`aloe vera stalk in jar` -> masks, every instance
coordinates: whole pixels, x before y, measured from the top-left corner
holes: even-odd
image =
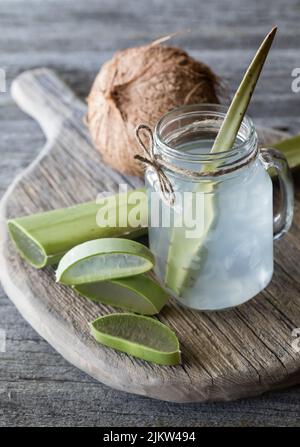
[[[204,193],[204,222],[202,234],[198,239],[188,239],[185,237],[186,227],[174,228],[171,235],[165,277],[165,282],[166,286],[179,296],[182,296],[184,290],[190,283],[193,278],[193,270],[197,270],[198,276],[205,259],[205,250],[204,243],[211,227],[216,219],[215,206],[215,200],[212,194],[215,186],[212,181],[201,182],[201,183],[194,192],[198,191]],[[247,109],[254,90],[263,66],[273,41],[277,28],[273,28],[263,41],[255,56],[246,72],[240,85],[232,101],[212,147],[211,153],[223,152],[229,150],[233,147],[242,121]],[[203,169],[214,170],[211,164]]]

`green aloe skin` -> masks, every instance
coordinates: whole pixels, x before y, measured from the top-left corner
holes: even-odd
[[[154,256],[148,248],[142,244],[128,239],[118,238],[104,238],[85,242],[74,247],[66,253],[59,263],[56,272],[56,281],[64,284],[71,285],[78,285],[91,283],[128,277],[143,273],[152,269],[155,262]]]
[[[197,239],[187,239],[185,236],[185,228],[174,228],[171,237],[165,277],[165,284],[170,289],[178,296],[182,296],[186,287],[192,286],[194,271],[197,270],[197,276],[205,260],[205,251],[203,244],[210,229],[214,222],[216,217],[213,190],[214,192],[214,183],[210,182],[203,182],[199,185],[198,190],[204,193],[204,227],[201,238]],[[247,109],[257,82],[273,41],[277,28],[274,28],[265,38],[246,72],[238,89],[230,105],[211,150],[211,153],[217,153],[229,150],[233,147],[242,121]],[[203,169],[213,170],[211,165]]]
[[[108,205],[105,208],[116,212],[117,220],[112,226],[102,226],[97,224],[97,216],[102,206],[94,202],[85,203],[66,208],[54,210],[8,220],[8,228],[10,235],[22,257],[26,260],[33,266],[37,268],[41,268],[47,265],[56,264],[68,250],[77,245],[86,241],[98,238],[117,237],[125,237],[134,238],[142,235],[146,233],[147,221],[147,203],[145,194],[140,195],[143,199],[140,205],[142,226],[139,228],[129,226],[128,215],[135,205],[129,204],[131,194],[139,191],[144,192],[144,188],[117,195],[113,195],[107,198]]]
[[[144,360],[162,365],[175,365],[181,362],[180,352],[178,339],[173,331],[163,324],[152,318],[140,315],[125,313],[121,314],[112,314],[100,317],[91,323],[91,332],[96,341],[104,345]]]
[[[78,285],[73,288],[81,295],[93,301],[119,308],[132,312],[144,315],[154,315],[158,313],[167,302],[169,298],[168,294],[164,290],[154,279],[145,274],[142,274],[124,278]]]
[[[101,344],[151,362],[164,365],[174,365],[180,362],[179,342],[176,336],[169,328],[158,321],[144,316],[157,314],[168,301],[168,295],[154,279],[142,272],[152,269],[154,262],[154,257],[148,248],[137,242],[126,239],[114,238],[108,238],[89,241],[72,248],[61,260],[56,271],[57,281],[70,285],[82,296],[93,301],[125,309],[142,315],[130,313],[111,314],[100,317],[91,323],[91,332],[95,339]]]
[[[287,159],[290,168],[292,169],[298,167],[300,163],[300,135],[298,135],[287,139],[285,139],[278,143],[271,145],[275,148],[279,150],[284,154]]]

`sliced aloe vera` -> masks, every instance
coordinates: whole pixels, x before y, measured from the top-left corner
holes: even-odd
[[[145,315],[152,315],[157,314],[168,301],[168,295],[160,285],[155,280],[144,274],[140,274],[132,277],[79,285],[75,286],[75,290],[81,295],[91,300],[137,313]]]
[[[32,215],[11,219],[7,222],[10,235],[22,257],[32,265],[37,268],[41,268],[47,265],[56,264],[68,250],[81,243],[93,239],[105,237],[126,237],[135,238],[145,233],[147,225],[147,201],[145,193],[140,195],[141,203],[140,205],[142,226],[138,228],[129,226],[128,216],[135,205],[131,204],[131,198],[133,193],[145,191],[142,189],[107,197],[103,205],[92,202],[85,203],[66,208],[49,211]],[[97,224],[97,215],[104,205],[106,210],[110,211],[115,214],[116,220],[111,226],[105,226]]]
[[[59,263],[56,273],[56,280],[62,283],[72,285],[77,285],[138,275],[152,269],[154,262],[154,256],[148,248],[137,242],[126,239],[116,238],[105,238],[86,242],[75,247],[65,254]]]
[[[215,208],[216,208],[214,192],[215,187],[213,182],[202,182],[194,192],[200,191],[204,193],[204,225],[202,235],[198,240],[185,238],[185,228],[174,228],[171,235],[165,278],[165,285],[181,297],[185,288],[190,286],[193,282],[195,274],[198,275],[206,257],[206,250],[204,246],[204,242],[215,220],[216,215]],[[211,150],[211,154],[230,150],[233,146],[242,121],[247,109],[260,74],[277,30],[275,27],[265,38],[249,66],[227,112]],[[213,166],[209,165],[207,169],[211,170]]]
[[[100,317],[91,324],[91,331],[96,341],[104,345],[150,362],[165,365],[174,365],[180,363],[180,354],[179,343],[175,333],[166,326],[153,318],[132,314],[123,313],[119,314],[112,314]]]

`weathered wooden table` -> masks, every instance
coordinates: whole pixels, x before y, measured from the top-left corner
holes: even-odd
[[[279,24],[279,35],[251,105],[251,113],[256,123],[300,133],[300,94],[292,91],[292,69],[300,66],[299,55],[300,33],[298,23],[300,8],[298,0],[291,0],[283,7],[281,0],[255,1],[233,0],[224,8],[224,2],[214,0],[206,3],[189,0],[184,2],[177,0],[136,1],[132,0],[68,1],[0,0],[0,27],[1,31],[0,50],[0,68],[6,70],[8,91],[11,79],[24,70],[39,66],[54,67],[70,85],[82,96],[86,95],[93,78],[101,63],[109,57],[115,49],[144,43],[159,36],[188,28],[192,31],[174,40],[174,44],[182,45],[195,56],[211,65],[213,69],[228,81],[229,93],[233,91],[259,40],[273,24]],[[115,391],[96,382],[70,365],[33,331],[2,292],[0,299],[0,329],[6,331],[7,337],[6,353],[0,353],[0,426],[13,425],[62,425],[135,426],[192,425],[196,426],[217,425],[300,425],[300,387],[232,403],[180,405],[157,401]],[[43,136],[38,126],[20,111],[14,104],[8,93],[0,93],[0,192],[1,196],[16,174],[34,158],[43,143]]]

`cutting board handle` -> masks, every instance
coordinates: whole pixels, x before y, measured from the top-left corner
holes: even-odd
[[[11,92],[12,96],[20,108],[36,120],[40,125],[48,139],[53,138],[58,132],[62,125],[66,120],[75,118],[82,119],[86,111],[86,106],[59,77],[53,70],[45,68],[40,68],[24,72],[12,82]]]

